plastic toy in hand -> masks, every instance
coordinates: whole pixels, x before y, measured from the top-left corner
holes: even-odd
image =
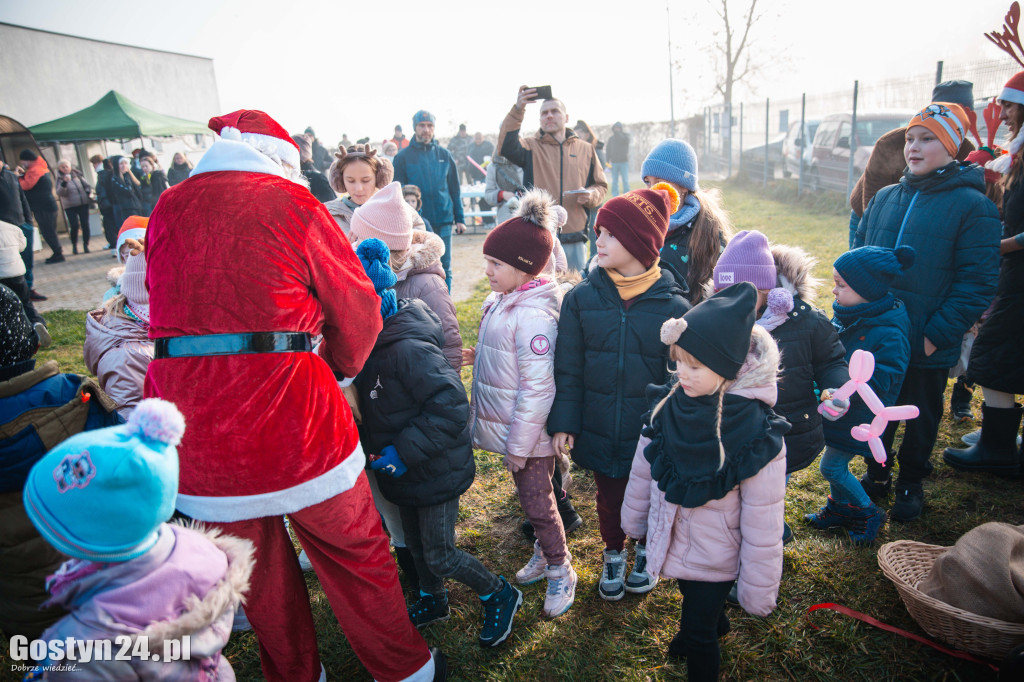
[[[889,423],[916,418],[920,415],[918,407],[912,405],[885,407],[868,383],[873,375],[875,365],[873,353],[858,349],[851,356],[849,364],[850,380],[833,393],[823,395],[824,400],[818,407],[818,412],[824,415],[845,403],[847,408],[849,399],[855,391],[861,397],[875,416],[870,424],[862,424],[851,428],[851,435],[858,441],[867,442],[875,461],[884,465],[888,459],[880,438]]]
[[[371,455],[370,470],[379,470],[392,477],[397,478],[403,475],[408,469],[393,446],[387,446],[381,449],[380,455],[375,457]]]

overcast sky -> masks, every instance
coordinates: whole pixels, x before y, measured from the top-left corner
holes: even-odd
[[[437,114],[439,136],[448,136],[460,121],[473,130],[496,133],[521,84],[548,84],[567,104],[569,116],[598,124],[669,119],[667,28],[671,27],[677,120],[697,112],[712,99],[714,80],[713,46],[721,26],[710,0],[673,0],[668,22],[665,0],[522,0],[518,2],[411,1],[315,2],[308,0],[176,0],[171,2],[95,0],[0,0],[0,21],[108,41],[213,57],[223,112],[244,108],[263,108],[292,131],[312,125],[328,144],[342,136],[384,138],[398,122],[410,132],[412,113],[423,107]],[[887,0],[761,0],[765,16],[753,31],[753,55],[763,66],[752,87],[741,87],[739,98],[792,97],[804,90],[828,91],[852,88],[852,82],[934,72],[936,60],[953,63],[1006,58],[982,34],[1001,25],[1010,0],[936,0],[927,4]],[[730,0],[736,23],[749,0]],[[536,112],[531,108],[526,126],[536,128]]]

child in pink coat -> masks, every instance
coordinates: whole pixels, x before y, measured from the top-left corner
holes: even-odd
[[[754,325],[757,291],[750,283],[740,283],[721,291],[678,318],[665,321],[660,335],[677,367],[675,384],[648,389],[653,407],[637,447],[621,512],[622,529],[633,538],[647,537],[647,568],[655,576],[677,579],[683,598],[680,630],[669,646],[669,658],[686,658],[690,682],[718,679],[720,660],[718,641],[730,628],[724,609],[726,596],[737,577],[740,605],[752,615],[767,616],[775,607],[782,570],[782,533],[785,481],[785,449],[783,437],[790,425],[773,412],[780,355],[770,333]]]
[[[552,254],[557,217],[551,197],[541,189],[524,195],[515,216],[493,229],[483,244],[487,277],[494,292],[485,301],[476,347],[464,350],[464,362],[472,362],[474,370],[470,420],[474,447],[504,455],[504,463],[514,477],[522,508],[536,535],[533,558],[516,575],[517,582],[526,586],[547,578],[544,614],[554,618],[567,612],[574,602],[577,579],[566,544],[565,529],[558,507],[551,476],[558,468],[568,471],[568,457],[556,451],[545,427],[555,394],[554,359],[559,311],[562,298],[560,284],[543,274]]]

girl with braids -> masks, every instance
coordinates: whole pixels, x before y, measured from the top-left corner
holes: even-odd
[[[726,246],[733,233],[731,222],[720,203],[720,195],[717,190],[702,190],[699,185],[696,153],[687,142],[676,139],[667,139],[658,144],[648,155],[642,166],[642,175],[647,188],[659,182],[667,182],[679,193],[681,200],[679,209],[670,217],[669,228],[661,254],[661,266],[674,271],[681,285],[688,289],[687,299],[695,305],[705,298],[705,286],[710,281],[719,256]]]
[[[723,607],[733,582],[738,579],[738,601],[751,615],[766,616],[775,608],[782,570],[782,533],[786,468],[784,436],[790,425],[771,410],[776,400],[780,353],[768,331],[754,324],[757,292],[752,284],[743,282],[715,294],[680,317],[667,320],[661,328],[661,341],[669,347],[671,359],[676,363],[675,378],[664,386],[648,387],[649,411],[636,450],[621,512],[622,528],[630,537],[647,539],[647,571],[656,576],[676,579],[683,598],[680,629],[667,650],[670,658],[687,660],[689,681],[718,680],[720,659],[718,639],[731,629]]]

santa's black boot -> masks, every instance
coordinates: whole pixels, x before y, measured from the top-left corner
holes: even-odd
[[[989,472],[1009,476],[1018,476],[1021,472],[1020,457],[1016,443],[1016,435],[1021,423],[1022,409],[1020,403],[1011,408],[994,408],[982,403],[982,424],[981,437],[975,445],[961,449],[946,448],[943,454],[944,461],[955,469],[973,472]]]

